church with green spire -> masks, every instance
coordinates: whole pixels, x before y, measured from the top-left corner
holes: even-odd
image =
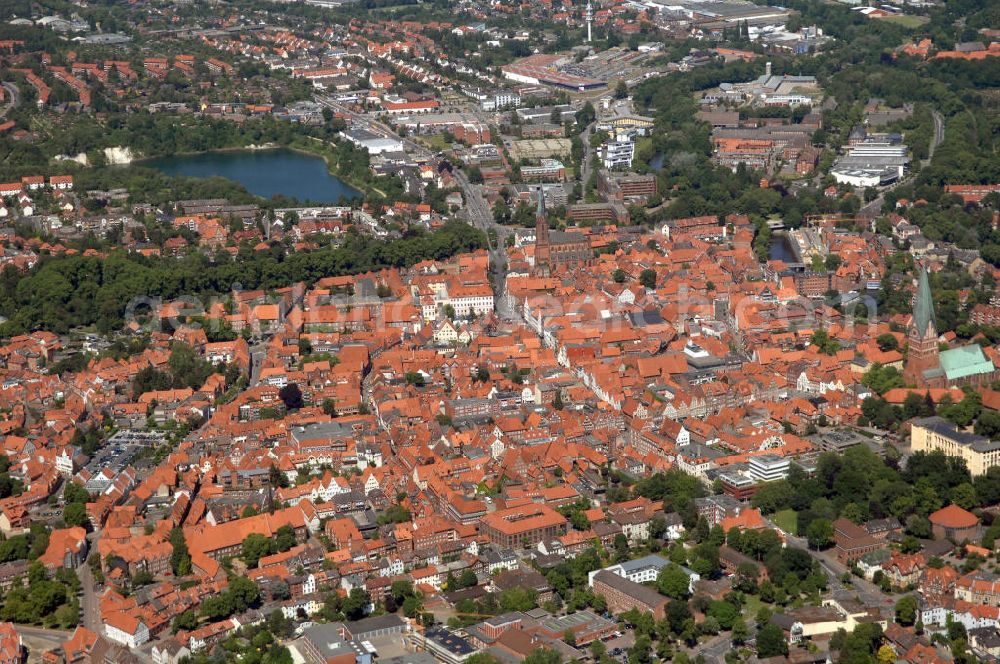
[[[932,294],[926,270],[920,269],[916,296],[913,309],[913,316],[908,332],[907,360],[904,372],[904,380],[907,385],[930,388],[942,388],[967,385],[977,386],[992,383],[1000,374],[991,360],[987,358],[978,344],[971,344],[939,351],[939,338],[935,319]]]

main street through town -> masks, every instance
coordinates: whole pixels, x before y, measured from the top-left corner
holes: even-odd
[[[491,263],[491,276],[498,315],[505,320],[513,319],[515,315],[504,292],[508,260],[506,250],[506,242],[511,233],[510,229],[496,223],[479,186],[470,182],[467,175],[456,167],[452,173],[462,192],[465,218],[472,225],[486,233]],[[372,117],[354,112],[333,98],[323,95],[316,95],[316,101],[346,118],[352,128],[362,129],[378,136],[401,141],[409,154],[417,161],[429,161],[435,156],[428,148],[409,138],[400,136],[390,127]],[[592,127],[587,127],[587,135]]]
[[[17,86],[12,82],[5,81],[0,84],[4,91],[6,100],[4,105],[0,109],[0,118],[4,118],[10,110],[16,107],[20,102],[20,92]]]

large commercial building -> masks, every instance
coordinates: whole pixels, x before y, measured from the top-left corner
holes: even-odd
[[[853,562],[871,552],[885,547],[885,542],[872,536],[863,528],[843,517],[833,522],[836,555],[841,562],[848,564]]]
[[[895,181],[902,177],[909,163],[908,148],[904,145],[897,145],[885,143],[862,143],[851,147],[847,154],[838,159],[831,172],[837,182],[857,187],[864,187],[884,185]]]
[[[572,63],[572,60],[563,56],[546,54],[536,54],[504,66],[501,69],[504,77],[513,81],[537,85],[546,85],[579,92],[607,87],[606,81],[596,79],[563,71],[561,67]]]
[[[362,129],[343,130],[340,135],[358,147],[366,149],[372,155],[381,154],[387,152],[399,152],[403,151],[403,147],[402,142],[398,139],[388,138],[382,137]]]
[[[657,193],[657,187],[656,176],[652,174],[618,173],[607,170],[601,170],[598,174],[598,191],[607,200],[621,201],[630,200],[646,200]]]
[[[480,531],[493,543],[502,547],[535,546],[541,541],[549,541],[565,531],[567,519],[551,508],[543,504],[532,504],[519,507],[496,511],[486,515],[480,522]]]
[[[929,417],[914,421],[911,428],[911,446],[913,451],[923,451],[928,452],[938,450],[949,456],[962,458],[973,476],[983,475],[992,466],[1000,465],[1000,443],[975,434],[957,430],[954,425],[940,417]]]
[[[616,575],[638,584],[656,581],[661,570],[672,563],[667,559],[658,555],[652,554],[640,558],[612,565],[602,570],[591,571],[588,576],[588,583],[593,586],[595,578],[601,571],[605,571]],[[681,567],[689,577],[689,592],[693,592],[695,584],[700,580],[700,575],[685,567]]]
[[[748,472],[751,478],[759,482],[767,482],[779,480],[785,478],[788,474],[790,463],[789,459],[771,454],[766,454],[759,456],[751,457],[748,461]]]
[[[600,149],[600,156],[603,167],[607,169],[622,168],[631,168],[633,161],[635,150],[635,144],[627,138],[623,140],[617,140],[605,142]]]
[[[664,617],[667,598],[652,589],[629,580],[610,571],[600,570],[594,577],[591,584],[595,594],[605,598],[609,612],[616,615],[635,608],[643,612],[648,612],[658,621]]]

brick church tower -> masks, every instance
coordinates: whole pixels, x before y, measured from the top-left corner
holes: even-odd
[[[908,332],[908,351],[906,365],[904,371],[904,381],[908,384],[924,387],[932,386],[924,375],[928,370],[939,369],[940,363],[938,345],[938,333],[936,329],[932,296],[926,270],[921,269],[918,278],[918,286],[913,311],[913,316]]]
[[[535,256],[535,268],[537,273],[542,276],[549,276],[550,270],[551,247],[550,243],[548,221],[544,198],[544,193],[540,188],[538,196],[538,201],[536,213]]]

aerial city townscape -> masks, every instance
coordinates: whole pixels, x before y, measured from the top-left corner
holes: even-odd
[[[870,7],[861,0],[453,0],[0,0],[0,664],[780,664],[1000,662],[1000,1],[907,0]]]

